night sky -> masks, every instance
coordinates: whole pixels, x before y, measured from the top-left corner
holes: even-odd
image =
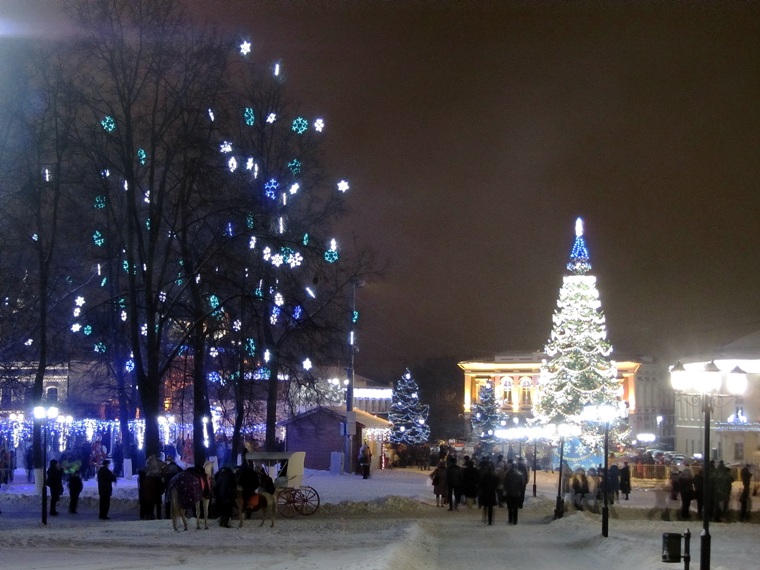
[[[230,33],[251,39],[256,57],[282,61],[290,89],[302,115],[325,118],[328,166],[351,183],[351,214],[338,229],[341,244],[356,238],[389,264],[384,279],[357,291],[357,308],[361,311],[356,372],[377,380],[393,379],[420,359],[441,356],[470,359],[512,350],[541,351],[551,332],[551,320],[573,240],[576,217],[582,216],[610,337],[618,356],[652,354],[667,362],[694,352],[720,346],[760,327],[760,3],[625,3],[473,2],[185,2]],[[15,15],[21,2],[0,1],[0,19]],[[30,21],[50,20],[49,12],[38,10]]]

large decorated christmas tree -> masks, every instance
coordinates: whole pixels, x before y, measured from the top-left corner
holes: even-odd
[[[550,359],[545,362],[542,371],[541,392],[534,409],[535,418],[542,424],[583,424],[584,435],[581,439],[589,443],[598,441],[599,428],[588,420],[587,406],[612,404],[617,405],[619,401],[620,385],[614,363],[609,359],[613,348],[607,339],[605,320],[596,286],[596,277],[589,274],[591,267],[589,253],[583,237],[583,221],[579,218],[576,223],[576,236],[567,268],[571,274],[564,277],[553,319],[551,337],[544,350]]]
[[[393,425],[390,438],[392,443],[417,444],[426,443],[430,436],[430,429],[427,421],[430,407],[421,403],[419,399],[418,386],[408,368],[393,388],[391,407],[389,413],[389,420]]]
[[[501,412],[499,405],[496,401],[493,385],[489,382],[479,388],[479,397],[477,402],[473,405],[471,421],[474,433],[480,437],[481,442],[486,443],[492,443],[496,441],[495,430],[503,429],[506,419],[506,415]]]

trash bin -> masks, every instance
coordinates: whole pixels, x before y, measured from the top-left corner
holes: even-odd
[[[679,563],[681,560],[681,541],[682,535],[677,533],[663,533],[662,538],[662,562],[669,563]]]

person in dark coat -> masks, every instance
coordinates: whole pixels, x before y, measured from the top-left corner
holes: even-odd
[[[512,525],[516,525],[518,520],[518,512],[525,493],[525,486],[523,477],[519,469],[509,461],[505,476],[504,489],[505,498],[508,512],[508,524]]]
[[[83,489],[83,481],[78,468],[75,472],[69,475],[68,483],[70,498],[69,506],[68,510],[70,514],[77,514],[78,504],[80,495]]]
[[[742,485],[742,489],[739,500],[740,502],[740,512],[739,519],[743,521],[749,519],[750,486],[752,474],[749,463],[747,464],[740,470],[740,477]]]
[[[50,461],[46,476],[46,484],[50,489],[50,507],[49,514],[53,516],[58,516],[57,503],[64,491],[63,484],[63,470],[58,465],[58,461],[54,459],[50,460]]]
[[[34,451],[32,446],[30,445],[27,449],[25,457],[26,461],[27,479],[28,483],[34,483]]]
[[[499,482],[493,465],[489,460],[482,464],[480,478],[478,484],[478,498],[480,507],[483,509],[483,521],[489,525],[493,525],[493,519],[494,507],[497,503],[497,486]]]
[[[462,492],[463,476],[461,467],[457,463],[456,456],[450,455],[448,459],[448,463],[446,471],[447,491],[449,506],[449,511],[458,510],[458,505],[461,500]]]
[[[108,514],[110,507],[110,502],[113,489],[113,484],[116,483],[116,477],[109,468],[110,461],[104,458],[102,467],[98,470],[97,475],[98,490],[100,499],[99,504],[99,518],[102,520],[109,520]]]
[[[629,500],[629,495],[631,491],[631,477],[630,468],[628,462],[624,462],[624,466],[620,470],[620,489],[621,493],[625,496],[625,500]]]
[[[525,464],[522,457],[518,457],[517,463],[515,466],[516,470],[520,473],[524,481],[523,488],[520,500],[519,508],[523,507],[526,490],[528,483],[529,478],[527,466]]]
[[[448,495],[447,472],[446,464],[444,460],[440,460],[436,469],[431,472],[430,477],[432,481],[433,489],[436,499],[436,506],[444,507]]]
[[[479,473],[473,461],[469,460],[462,471],[463,478],[462,491],[465,498],[465,502],[468,508],[472,508],[478,496],[478,485]]]

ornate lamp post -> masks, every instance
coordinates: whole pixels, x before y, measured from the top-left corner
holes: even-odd
[[[43,525],[47,525],[47,483],[46,479],[47,467],[47,446],[48,420],[57,420],[59,413],[58,407],[52,406],[50,407],[36,406],[33,411],[35,420],[40,423],[43,431],[43,458],[42,481],[42,509],[41,516]]]
[[[609,517],[609,496],[608,479],[609,467],[608,463],[609,457],[609,423],[621,417],[621,410],[619,406],[608,404],[592,405],[584,407],[584,415],[587,420],[604,424],[604,480],[600,481],[600,484],[604,485],[602,517],[602,537],[608,537]]]
[[[679,360],[670,370],[671,384],[676,393],[691,398],[695,403],[700,401],[704,414],[703,495],[703,507],[702,511],[703,529],[700,538],[700,570],[710,570],[711,538],[709,531],[709,521],[712,509],[712,497],[710,493],[710,477],[709,464],[711,452],[710,439],[710,418],[713,405],[713,398],[720,392],[724,376],[726,376],[726,388],[731,395],[740,395],[745,392],[747,384],[747,375],[737,366],[729,374],[724,374],[712,360],[701,369],[687,370]]]
[[[564,445],[565,437],[571,437],[579,434],[579,430],[578,426],[570,424],[561,424],[556,427],[556,432],[559,437],[559,447],[560,451],[559,466],[558,489],[557,497],[554,515],[555,520],[563,517],[564,511],[564,501],[562,497],[562,488],[564,452]]]

